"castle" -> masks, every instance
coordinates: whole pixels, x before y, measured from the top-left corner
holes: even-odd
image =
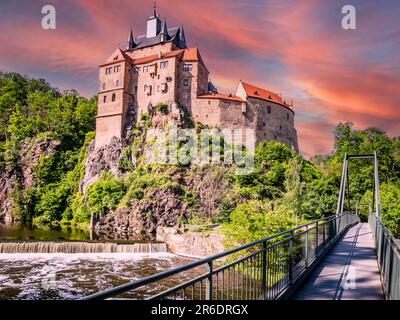
[[[188,48],[183,27],[168,28],[166,20],[162,21],[155,9],[147,21],[147,31],[145,35],[137,37],[130,31],[126,50],[117,49],[99,68],[98,112],[96,119],[96,134],[95,143],[96,149],[110,143],[112,137],[124,138],[130,127],[145,113],[150,114],[159,103],[169,108],[169,112],[179,114],[178,106],[186,111],[193,121],[212,127],[231,129],[249,128],[254,130],[256,143],[265,140],[279,141],[298,151],[297,133],[294,127],[294,112],[291,105],[287,103],[277,94],[242,81],[239,82],[235,95],[227,95],[219,93],[209,79],[209,72],[197,48]]]

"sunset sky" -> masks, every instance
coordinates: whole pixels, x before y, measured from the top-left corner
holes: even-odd
[[[168,26],[184,25],[188,47],[198,47],[211,75],[212,80],[219,90],[225,93],[234,92],[240,79],[281,94],[286,101],[294,100],[295,120],[301,153],[307,158],[315,154],[326,153],[332,151],[333,129],[339,122],[352,121],[358,130],[373,126],[381,127],[391,136],[400,135],[400,1],[350,0],[343,1],[303,0],[257,0],[249,1],[227,0],[158,0],[157,5],[160,16],[167,19]],[[12,1],[0,0],[0,71],[14,71],[36,78],[43,78],[60,89],[76,89],[84,96],[94,96],[98,87],[98,67],[118,46],[125,48],[130,25],[137,37],[145,32],[146,20],[152,12],[153,2],[142,0],[22,0]],[[57,30],[42,30],[41,25],[41,8],[47,4],[55,5],[57,15]],[[345,30],[341,28],[341,7],[347,4],[354,5],[357,13],[357,30]]]

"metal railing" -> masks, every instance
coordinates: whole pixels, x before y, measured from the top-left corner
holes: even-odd
[[[198,275],[189,280],[150,297],[147,299],[200,300],[218,300],[253,299],[270,300],[288,297],[330,248],[340,237],[347,228],[359,222],[358,216],[348,213],[338,215],[316,220],[309,223],[210,257],[203,259],[134,281],[97,293],[81,298],[85,300],[96,299],[106,299],[149,286],[155,286],[162,281],[168,281],[177,277],[183,279],[186,271],[199,270]]]
[[[392,233],[388,229],[382,222],[381,219],[371,212],[368,219],[372,230],[376,248],[377,259],[381,277],[382,285],[386,298],[390,300],[400,300],[400,247]]]

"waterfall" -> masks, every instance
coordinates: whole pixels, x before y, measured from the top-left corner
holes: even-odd
[[[44,242],[0,242],[0,253],[152,253],[167,252],[167,245],[164,243],[139,243],[125,244],[93,242]]]

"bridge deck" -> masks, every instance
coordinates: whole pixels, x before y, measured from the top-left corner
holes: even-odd
[[[370,227],[367,223],[359,223],[348,230],[311,274],[302,286],[298,290],[292,298],[298,300],[375,300],[384,299],[376,257],[375,248]]]

